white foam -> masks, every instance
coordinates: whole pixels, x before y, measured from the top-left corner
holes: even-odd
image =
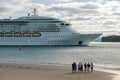
[[[111,75],[112,78],[113,76],[113,80],[120,80],[120,71],[116,70],[100,70],[98,71],[102,71],[115,74],[116,75]]]

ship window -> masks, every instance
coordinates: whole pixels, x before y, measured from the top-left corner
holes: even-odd
[[[68,26],[71,25],[67,23],[64,25]]]
[[[82,41],[79,41],[78,44],[81,45],[82,43]]]
[[[64,25],[64,23],[61,23],[61,25]]]

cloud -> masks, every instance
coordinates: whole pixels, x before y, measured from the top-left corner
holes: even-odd
[[[114,1],[106,0],[105,2],[104,0],[93,2],[93,0],[89,1],[83,2],[72,0],[52,0],[52,3],[49,4],[45,4],[42,2],[38,0],[32,1],[34,0],[24,0],[20,1],[16,0],[10,0],[12,1],[6,0],[7,1],[2,0],[0,3],[0,18],[4,18],[5,16],[12,15],[16,15],[16,11],[17,12],[21,12],[25,13],[27,10],[32,11],[32,9],[36,7],[37,8],[39,12],[38,12],[40,16],[46,16],[55,17],[57,18],[70,20],[71,23],[73,23],[73,27],[78,28],[76,29],[81,30],[81,28],[87,30],[106,30],[104,29],[111,30],[116,30],[120,29],[120,22],[119,24],[120,18],[120,2],[116,0]],[[50,2],[50,1],[46,0],[44,1],[47,3],[47,1]],[[18,14],[22,16],[24,16],[20,14],[22,13],[17,13]],[[9,1],[9,3],[6,2]]]
[[[20,1],[16,0],[12,0],[8,1],[10,0],[4,0],[6,1],[2,0],[0,3],[0,18],[6,17],[7,15],[7,17],[13,14],[18,11],[24,10],[25,8],[25,4],[29,1],[25,0]]]
[[[9,9],[1,6],[0,8],[0,12],[4,12],[9,10]]]
[[[58,2],[72,2],[74,0],[55,0]]]
[[[82,9],[98,9],[99,7],[99,5],[95,3],[91,2],[89,2],[81,6]]]
[[[74,17],[74,15],[85,16],[98,16],[99,15],[99,11],[96,9],[99,9],[99,6],[95,4],[91,3],[84,3],[73,2],[69,3],[58,4],[54,5],[56,4],[49,6],[50,7],[46,10],[51,11],[57,11],[61,12],[65,14],[65,17],[67,14],[67,16],[71,14],[73,14]],[[90,5],[93,5],[91,7],[87,7]]]

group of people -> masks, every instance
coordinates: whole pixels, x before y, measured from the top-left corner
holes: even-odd
[[[84,64],[80,62],[79,63],[77,66],[76,62],[73,62],[72,67],[72,73],[76,73],[78,69],[78,73],[85,72],[93,72],[93,68],[94,66],[92,62],[90,63],[84,63]]]

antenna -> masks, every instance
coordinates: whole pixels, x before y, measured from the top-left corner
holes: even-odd
[[[30,13],[28,13],[28,17],[30,17]]]
[[[33,11],[34,15],[37,15],[37,10],[38,9],[34,8],[34,13]]]
[[[10,21],[12,18],[10,15],[9,17]]]

